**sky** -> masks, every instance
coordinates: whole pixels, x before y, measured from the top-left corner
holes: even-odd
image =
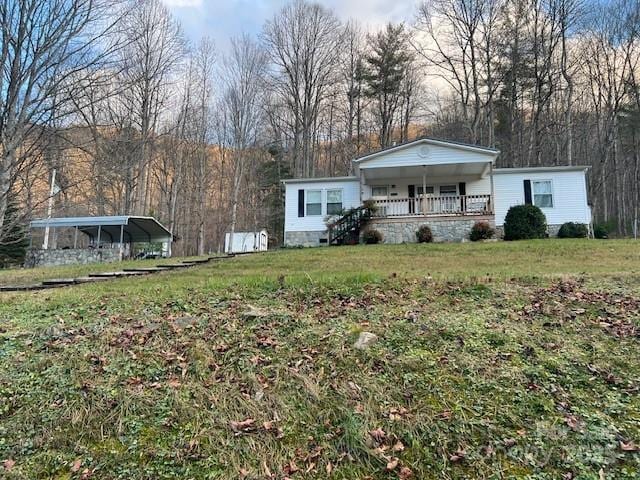
[[[285,0],[163,0],[175,16],[179,19],[188,38],[195,42],[204,36],[209,36],[214,40],[219,50],[225,50],[231,37],[237,37],[244,33],[254,36],[260,33],[263,24],[289,2]],[[415,16],[418,0],[319,0],[318,3],[333,10],[341,21],[356,20],[366,29],[373,30],[389,22],[412,21]]]

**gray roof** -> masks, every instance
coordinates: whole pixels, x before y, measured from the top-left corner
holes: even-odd
[[[33,220],[30,224],[30,228],[44,228],[48,226],[54,228],[77,228],[93,239],[98,237],[98,227],[100,227],[101,241],[116,243],[120,241],[120,231],[123,226],[124,242],[162,242],[169,241],[172,237],[171,233],[153,217],[135,216],[90,216],[86,217],[69,217]]]
[[[416,139],[395,144],[388,147],[367,153],[355,158],[353,161],[357,163],[367,158],[398,149],[404,148],[411,145],[421,143],[431,143],[441,145],[447,145],[464,149],[471,150],[480,151],[496,155],[500,153],[498,149],[478,145],[455,141],[436,138],[432,137],[424,136]]]
[[[353,176],[341,177],[329,177],[307,178],[303,178],[285,179],[281,182],[285,184],[300,183],[325,182],[332,182],[353,181],[357,181],[359,177]]]
[[[550,171],[550,172],[559,171],[587,171],[592,167],[586,166],[582,166],[578,165],[576,166],[549,166],[527,167],[512,167],[494,168],[493,173],[496,174],[523,173],[532,173]]]

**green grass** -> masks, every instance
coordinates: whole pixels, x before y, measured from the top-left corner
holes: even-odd
[[[0,298],[0,477],[70,479],[243,478],[410,478],[414,479],[531,478],[631,479],[640,476],[640,454],[631,450],[640,443],[640,357],[639,353],[640,248],[632,241],[551,241],[442,245],[370,246],[280,251],[231,259],[188,270],[31,293],[2,294]],[[351,347],[361,331],[375,332],[379,340],[367,351]],[[255,306],[262,316],[244,315]]]

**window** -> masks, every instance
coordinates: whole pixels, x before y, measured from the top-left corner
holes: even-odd
[[[440,189],[440,195],[443,196],[456,196],[457,194],[457,186],[455,185],[441,185],[439,191]]]
[[[432,186],[426,186],[426,194],[434,194],[434,187]],[[416,186],[416,191],[417,195],[422,195],[423,193],[423,187],[421,184],[420,186]]]
[[[310,190],[306,192],[306,214],[309,216],[318,215],[322,215],[322,192],[319,190]]]
[[[342,199],[342,190],[336,189],[338,190],[327,190],[327,215],[331,215],[340,214],[343,208]]]
[[[541,208],[549,208],[553,207],[552,181],[548,180],[543,181],[533,181],[532,184],[533,195],[534,205],[535,205]]]
[[[371,192],[372,197],[387,197],[388,195],[388,186],[372,186],[372,188]]]

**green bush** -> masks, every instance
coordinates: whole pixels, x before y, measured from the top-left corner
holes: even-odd
[[[546,218],[541,209],[533,205],[518,205],[510,208],[505,218],[504,227],[504,240],[515,240],[545,238],[547,236],[546,231]]]
[[[469,239],[472,241],[476,241],[489,239],[493,237],[496,231],[491,227],[491,224],[487,221],[477,221],[473,226],[469,235]]]
[[[560,228],[557,234],[558,238],[586,238],[588,235],[588,229],[587,225],[579,223],[569,222],[565,222]]]
[[[593,228],[593,233],[595,238],[598,239],[608,239],[610,230],[607,225],[603,224],[596,224]]]
[[[427,225],[423,225],[417,230],[416,235],[418,243],[430,243],[433,241],[433,237],[432,232],[429,226]]]
[[[377,244],[383,241],[383,237],[382,233],[375,229],[366,229],[362,235],[362,239],[365,244]]]

